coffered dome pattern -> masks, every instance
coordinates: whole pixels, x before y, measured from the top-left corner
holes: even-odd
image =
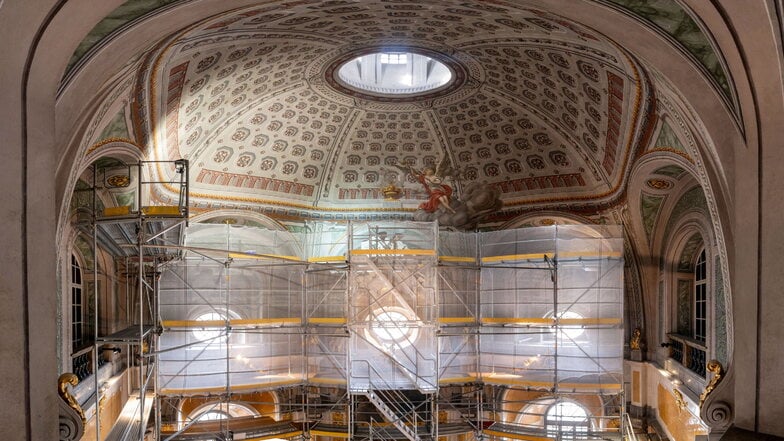
[[[446,158],[460,171],[460,179],[453,183],[458,198],[462,187],[476,183],[497,188],[506,208],[533,204],[544,205],[571,200],[600,202],[614,196],[625,178],[625,171],[640,125],[645,82],[630,57],[598,34],[543,11],[511,5],[479,5],[444,0],[427,6],[411,2],[377,0],[365,2],[297,2],[235,11],[179,33],[150,60],[151,89],[136,92],[150,100],[155,152],[161,158],[185,158],[191,160],[194,200],[209,200],[212,207],[288,207],[294,216],[346,211],[412,211],[425,196],[418,183],[394,165],[407,164],[417,169],[432,168]],[[411,49],[449,65],[456,77],[447,87],[411,97],[371,96],[341,86],[335,79],[335,69],[358,54]],[[381,189],[393,181],[403,188],[402,197],[394,206],[384,201]]]

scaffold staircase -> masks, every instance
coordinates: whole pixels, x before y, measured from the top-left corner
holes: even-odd
[[[393,424],[396,429],[410,441],[423,441],[417,432],[417,414],[411,402],[401,393],[397,391],[386,391],[392,398],[386,402],[376,391],[370,390],[362,394],[376,407],[389,424]]]
[[[408,329],[411,323],[401,324],[392,320],[382,324],[389,329],[404,336],[401,340],[390,339],[382,343],[366,337],[361,333],[357,333],[358,337],[377,349],[391,361],[399,372],[409,380],[420,393],[431,394],[437,390],[437,384],[420,374],[420,368],[422,364],[432,362],[434,367],[435,360],[431,360],[416,347],[407,334]],[[409,300],[416,298],[416,294],[406,282],[415,275],[419,268],[407,268],[406,275],[393,281],[385,273],[372,259],[361,259],[361,265],[365,267],[368,273],[363,279],[367,285],[370,310],[387,312],[390,308],[389,298],[395,300],[391,303],[396,310],[403,311],[405,316],[419,318],[416,309],[410,305]],[[416,326],[421,326],[421,321],[416,319]],[[379,293],[377,296],[371,293]],[[382,326],[381,322],[376,326]]]

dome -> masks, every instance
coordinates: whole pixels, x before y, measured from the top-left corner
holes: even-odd
[[[187,158],[191,165],[191,199],[216,210],[246,207],[295,219],[349,219],[361,213],[410,217],[428,196],[418,177],[428,171],[451,189],[451,199],[463,200],[481,191],[496,194],[504,209],[493,205],[494,221],[508,220],[522,209],[553,207],[563,203],[606,204],[620,197],[636,135],[649,111],[644,77],[631,58],[597,32],[523,4],[489,8],[455,8],[448,2],[428,6],[427,21],[414,20],[417,10],[405,12],[411,18],[391,19],[387,3],[377,0],[350,6],[358,18],[336,25],[331,17],[343,8],[328,3],[293,6],[284,13],[266,14],[261,7],[230,11],[189,28],[147,58],[152,87],[144,92],[151,107],[153,145],[156,158]],[[461,23],[460,40],[452,38],[454,23]],[[216,33],[234,35],[229,41],[216,37]],[[172,192],[162,185],[162,199]]]

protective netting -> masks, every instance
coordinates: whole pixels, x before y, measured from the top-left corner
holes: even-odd
[[[187,228],[185,257],[162,265],[158,287],[159,317],[164,330],[158,343],[158,390],[164,394],[250,389],[300,383],[340,385],[356,392],[371,389],[418,389],[424,393],[434,392],[440,384],[480,381],[559,391],[618,392],[622,383],[623,244],[620,226],[556,226],[481,233],[439,232],[433,223],[405,222],[341,224],[311,223],[300,233],[224,224],[195,224]]]

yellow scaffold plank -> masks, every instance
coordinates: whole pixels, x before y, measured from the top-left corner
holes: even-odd
[[[555,257],[560,259],[573,258],[618,258],[622,256],[621,252],[617,251],[592,252],[590,251],[574,251],[572,252],[562,252],[554,253],[552,252],[540,253],[488,256],[481,259],[482,263],[489,263],[508,262],[528,260],[543,260],[545,256],[551,259]]]
[[[449,324],[456,323],[470,323],[475,322],[476,319],[473,317],[441,317],[438,319],[439,323]]]
[[[246,326],[263,325],[286,324],[301,324],[301,319],[296,317],[287,317],[285,318],[266,318],[244,319],[234,319],[230,320],[230,324],[234,326]]]
[[[555,438],[549,437],[544,437],[532,435],[519,434],[486,429],[482,434],[496,436],[506,438],[531,441],[556,441]]]
[[[476,259],[475,257],[453,256],[439,256],[439,260],[443,262],[467,263],[476,263]]]
[[[323,430],[310,430],[310,435],[321,436],[333,437],[342,438],[350,438],[350,435],[346,432],[329,431]]]
[[[307,322],[314,324],[344,324],[347,322],[347,318],[336,317],[318,317],[314,318],[309,318]]]
[[[274,259],[278,259],[301,262],[301,261],[298,257],[294,256],[281,255],[267,254],[258,254],[244,253],[230,252],[227,256],[233,259],[256,259],[261,260]]]
[[[549,253],[541,253],[519,254],[510,255],[490,256],[481,258],[482,263],[494,263],[508,261],[535,260],[544,260],[544,257],[552,258],[554,257],[554,253],[547,252]]]
[[[346,262],[346,256],[342,255],[338,256],[319,256],[309,257],[306,261],[316,263],[323,262]]]
[[[347,380],[343,379],[323,378],[321,377],[313,377],[308,380],[309,383],[313,384],[336,385],[343,385],[347,384]]]
[[[481,323],[492,324],[518,324],[523,325],[532,324],[551,325],[555,322],[552,318],[530,317],[512,317],[508,318],[502,317],[486,317],[481,319]]]
[[[161,322],[163,328],[196,328],[219,327],[223,327],[227,324],[225,320],[166,320]],[[274,325],[277,324],[300,324],[302,319],[294,317],[288,317],[284,318],[266,318],[244,319],[235,319],[229,320],[229,325],[234,326]]]
[[[130,214],[131,207],[128,205],[122,205],[124,206],[112,207],[108,207],[104,208],[103,213],[103,217],[122,216],[126,216]]]
[[[512,317],[508,318],[504,317],[488,317],[480,319],[482,323],[491,324],[508,324],[531,325],[555,325],[555,318],[521,317]],[[569,325],[573,326],[578,325],[584,326],[597,325],[614,325],[621,324],[621,318],[561,318],[559,322],[562,325]]]
[[[181,215],[181,210],[179,206],[143,206],[142,209],[142,214],[150,216],[163,215],[170,215],[177,216]]]
[[[423,249],[419,250],[411,249],[399,249],[395,250],[383,249],[359,249],[355,250],[351,250],[351,255],[411,255],[434,256],[436,255],[436,251],[432,249]]]

